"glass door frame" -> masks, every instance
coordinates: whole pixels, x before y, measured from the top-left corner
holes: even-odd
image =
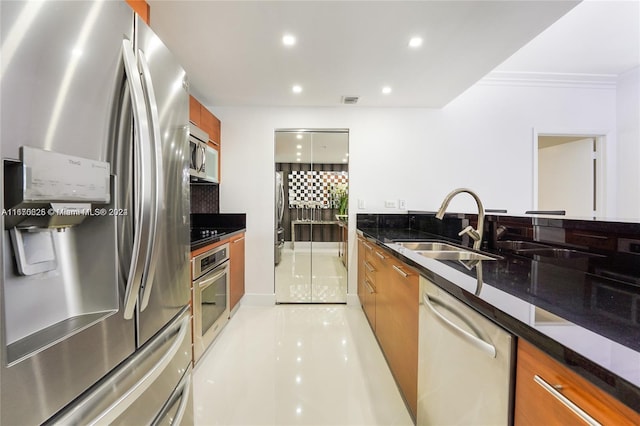
[[[285,247],[294,247],[299,244],[304,245],[309,244],[308,254],[302,251],[298,257],[294,252],[291,257],[293,262],[302,260],[302,265],[285,265],[292,270],[286,274],[296,278],[297,274],[296,268],[303,270],[308,270],[309,276],[308,284],[301,282],[299,291],[301,295],[300,299],[279,296],[278,285],[278,277],[277,264],[274,270],[274,293],[276,297],[276,303],[346,303],[348,290],[348,274],[346,269],[344,275],[344,295],[341,290],[338,296],[326,300],[322,298],[314,298],[314,282],[313,263],[314,252],[313,248],[314,236],[314,226],[333,227],[329,222],[334,221],[334,210],[338,209],[333,203],[332,196],[325,194],[318,200],[314,195],[314,200],[307,201],[307,205],[302,201],[301,210],[296,208],[298,223],[294,225],[292,216],[286,215],[289,219],[280,225],[289,228],[285,231],[289,236],[289,241],[285,242]],[[287,164],[294,165],[293,157],[288,161],[279,160],[278,147],[278,135],[284,133],[296,134],[302,141],[297,146],[304,145],[298,149],[301,153],[306,151],[303,162],[306,166],[301,167],[299,171],[312,172],[308,179],[314,179],[317,171],[314,165],[321,164],[328,164],[335,165],[327,172],[345,173],[348,185],[348,165],[349,129],[343,128],[280,128],[274,130],[274,151],[275,155],[274,168],[275,173],[281,172],[284,176],[288,171],[283,171],[279,164]],[[335,159],[328,162],[315,162],[319,156],[315,153],[320,146],[314,146],[314,136],[318,134],[337,134],[346,136],[345,145],[343,149],[345,152]],[[291,239],[295,234],[308,236],[309,241],[292,241]],[[291,212],[288,196],[284,197],[285,210]],[[338,239],[337,257],[339,257],[340,249],[343,245]],[[342,235],[342,230],[339,226],[335,226],[337,234]],[[316,205],[315,207],[310,205],[319,202],[325,205],[329,202],[331,206]],[[309,221],[307,232],[303,228],[307,226],[302,222]],[[274,216],[274,222],[278,228],[277,218]],[[283,181],[288,182],[288,177],[284,177]],[[288,231],[295,226],[296,231]],[[302,211],[303,218],[298,217]],[[308,266],[305,259],[308,255]],[[338,165],[347,165],[342,168]],[[274,185],[275,191],[279,190]],[[324,150],[328,146],[322,146]],[[320,222],[317,226],[315,221]],[[290,144],[295,142],[289,140]],[[304,288],[307,284],[309,288]]]

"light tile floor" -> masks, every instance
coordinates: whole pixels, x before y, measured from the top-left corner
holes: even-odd
[[[361,309],[344,305],[281,305],[262,307],[242,305],[194,369],[194,390],[195,424],[199,426],[228,425],[363,425],[413,425],[410,417],[377,343]]]
[[[283,249],[281,262],[275,267],[275,284],[276,302],[281,303],[345,303],[347,294],[347,271],[339,257],[337,248],[319,248],[317,243],[311,248],[300,243],[296,243],[295,251],[288,248]]]

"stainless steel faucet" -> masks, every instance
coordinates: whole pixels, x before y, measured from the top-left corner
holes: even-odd
[[[473,247],[475,250],[479,250],[481,245],[484,226],[484,218],[485,214],[483,205],[478,195],[471,190],[466,188],[458,188],[449,193],[445,198],[435,217],[441,220],[444,218],[445,211],[453,197],[461,193],[465,192],[471,195],[476,201],[478,208],[478,226],[477,230],[470,226],[465,227],[458,235],[468,234],[474,241]]]

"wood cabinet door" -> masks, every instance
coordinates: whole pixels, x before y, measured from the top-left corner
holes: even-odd
[[[245,234],[243,233],[238,236],[230,239],[230,287],[229,292],[230,306],[230,310],[232,310],[240,300],[245,293]]]
[[[209,139],[211,139],[212,134],[213,130],[213,116],[203,105],[201,108],[201,115],[200,119],[201,121],[201,125],[200,127],[209,135]]]
[[[358,258],[357,269],[357,292],[358,296],[361,306],[364,306],[365,302],[365,286],[364,281],[365,275],[364,271],[365,253],[366,248],[364,239],[358,235],[357,244],[357,254]]]
[[[358,297],[360,300],[360,304],[364,307],[366,299],[367,289],[365,283],[365,268],[364,264],[367,257],[367,251],[369,251],[371,247],[364,238],[358,236]]]
[[[365,302],[363,306],[364,311],[367,318],[372,328],[375,333],[376,327],[376,289],[375,284],[370,277],[365,274],[364,282],[365,292],[364,298]]]
[[[219,148],[221,145],[221,123],[220,121],[215,115],[211,114],[211,128],[210,141]]]
[[[189,121],[195,125],[201,128],[201,104],[194,97],[190,95],[189,98]]]
[[[390,346],[394,338],[395,333],[392,319],[394,307],[392,303],[393,297],[390,290],[391,266],[391,255],[387,252],[376,246],[370,251],[369,261],[375,270],[376,300],[376,335],[379,342],[383,349]]]
[[[390,268],[388,284],[390,312],[390,326],[391,334],[387,357],[393,373],[414,418],[417,412],[417,385],[418,363],[418,331],[419,299],[419,274],[413,269],[393,256],[390,260]]]
[[[520,338],[518,344],[516,376],[516,389],[514,422],[515,426],[562,425],[587,425],[585,418],[593,419],[603,425],[640,425],[640,415],[535,347]]]

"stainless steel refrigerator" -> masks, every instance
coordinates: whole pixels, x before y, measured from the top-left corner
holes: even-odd
[[[188,90],[185,72],[162,42],[133,12],[124,1],[52,1],[44,2],[0,2],[1,65],[1,112],[0,119],[2,170],[2,259],[0,424],[192,424],[191,353],[189,247]]]

